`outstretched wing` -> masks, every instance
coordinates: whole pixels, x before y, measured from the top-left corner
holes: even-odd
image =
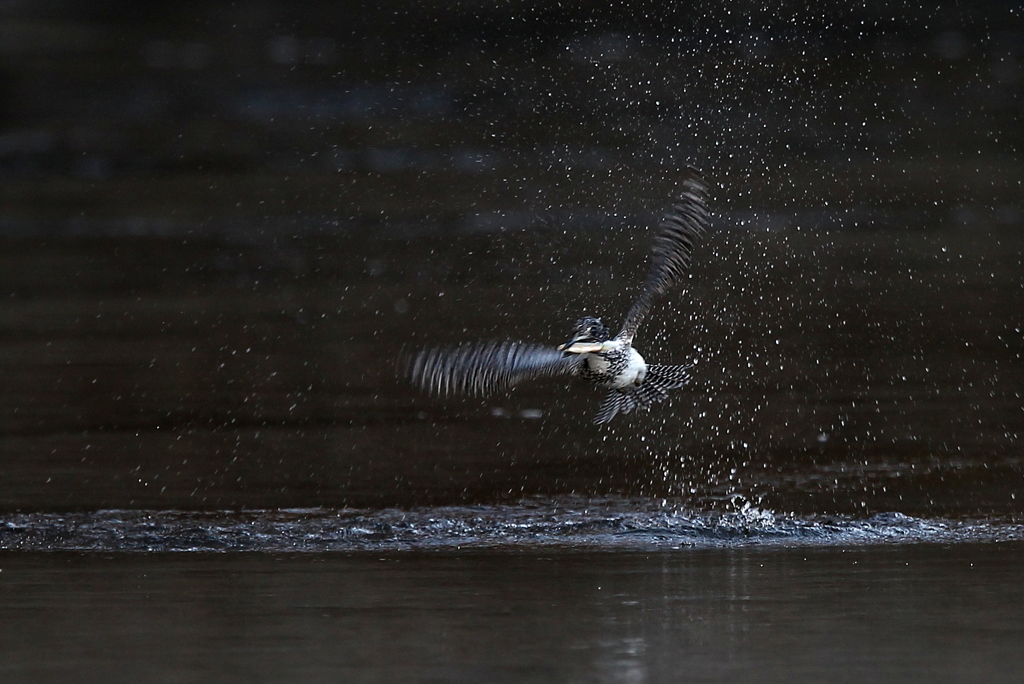
[[[690,265],[695,240],[708,231],[709,215],[707,204],[708,189],[705,182],[696,170],[690,169],[692,175],[686,179],[671,210],[662,220],[652,246],[650,271],[642,293],[629,310],[619,336],[631,341],[640,323],[651,307],[655,298],[680,282]]]
[[[575,354],[568,358],[552,347],[518,342],[502,341],[469,343],[454,347],[429,349],[419,352],[409,363],[408,376],[414,385],[435,396],[446,396],[454,394],[484,395],[507,389],[523,380],[547,376],[570,375],[578,372],[582,358]]]

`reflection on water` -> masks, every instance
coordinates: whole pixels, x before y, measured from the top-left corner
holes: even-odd
[[[212,681],[493,682],[831,681],[1015,682],[1023,666],[1022,637],[1024,545],[1006,543],[803,549],[716,549],[661,553],[597,553],[532,551],[439,553],[114,555],[0,554],[0,629],[4,634],[4,682]]]

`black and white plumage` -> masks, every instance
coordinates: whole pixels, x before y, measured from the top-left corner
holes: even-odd
[[[669,392],[688,384],[691,365],[648,364],[632,345],[633,338],[656,298],[680,282],[689,268],[695,240],[708,230],[707,186],[699,174],[691,169],[670,211],[661,222],[652,246],[650,271],[641,294],[629,309],[620,332],[614,338],[599,318],[582,317],[575,323],[570,340],[557,347],[511,341],[470,343],[455,347],[428,349],[416,354],[409,366],[409,376],[413,384],[434,395],[443,396],[454,394],[486,395],[507,389],[521,381],[545,376],[578,375],[609,391],[593,421],[598,424],[607,423],[619,413],[627,414],[638,408],[645,408],[667,398]]]

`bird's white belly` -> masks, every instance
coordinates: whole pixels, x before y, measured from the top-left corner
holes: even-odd
[[[634,349],[630,347],[626,367],[616,375],[609,377],[602,385],[610,389],[621,389],[626,387],[639,385],[643,380],[647,371],[647,364],[641,355]],[[598,373],[604,374],[609,372],[609,361],[604,357],[594,354],[588,354],[586,360],[592,370]]]

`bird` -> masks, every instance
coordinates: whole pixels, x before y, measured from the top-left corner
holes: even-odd
[[[657,298],[682,281],[689,269],[695,242],[709,231],[708,187],[701,173],[690,167],[682,180],[671,207],[663,217],[653,238],[648,275],[640,295],[631,306],[618,333],[614,337],[599,317],[581,316],[573,326],[568,340],[557,346],[506,340],[463,343],[453,347],[438,347],[425,349],[412,356],[407,365],[408,378],[413,385],[431,395],[441,397],[459,394],[485,396],[500,392],[529,379],[558,376],[578,376],[608,391],[592,421],[599,425],[607,423],[620,414],[628,414],[635,409],[645,409],[666,399],[671,391],[685,386],[691,379],[690,371],[695,364],[669,365],[648,363],[633,345],[635,335]]]

